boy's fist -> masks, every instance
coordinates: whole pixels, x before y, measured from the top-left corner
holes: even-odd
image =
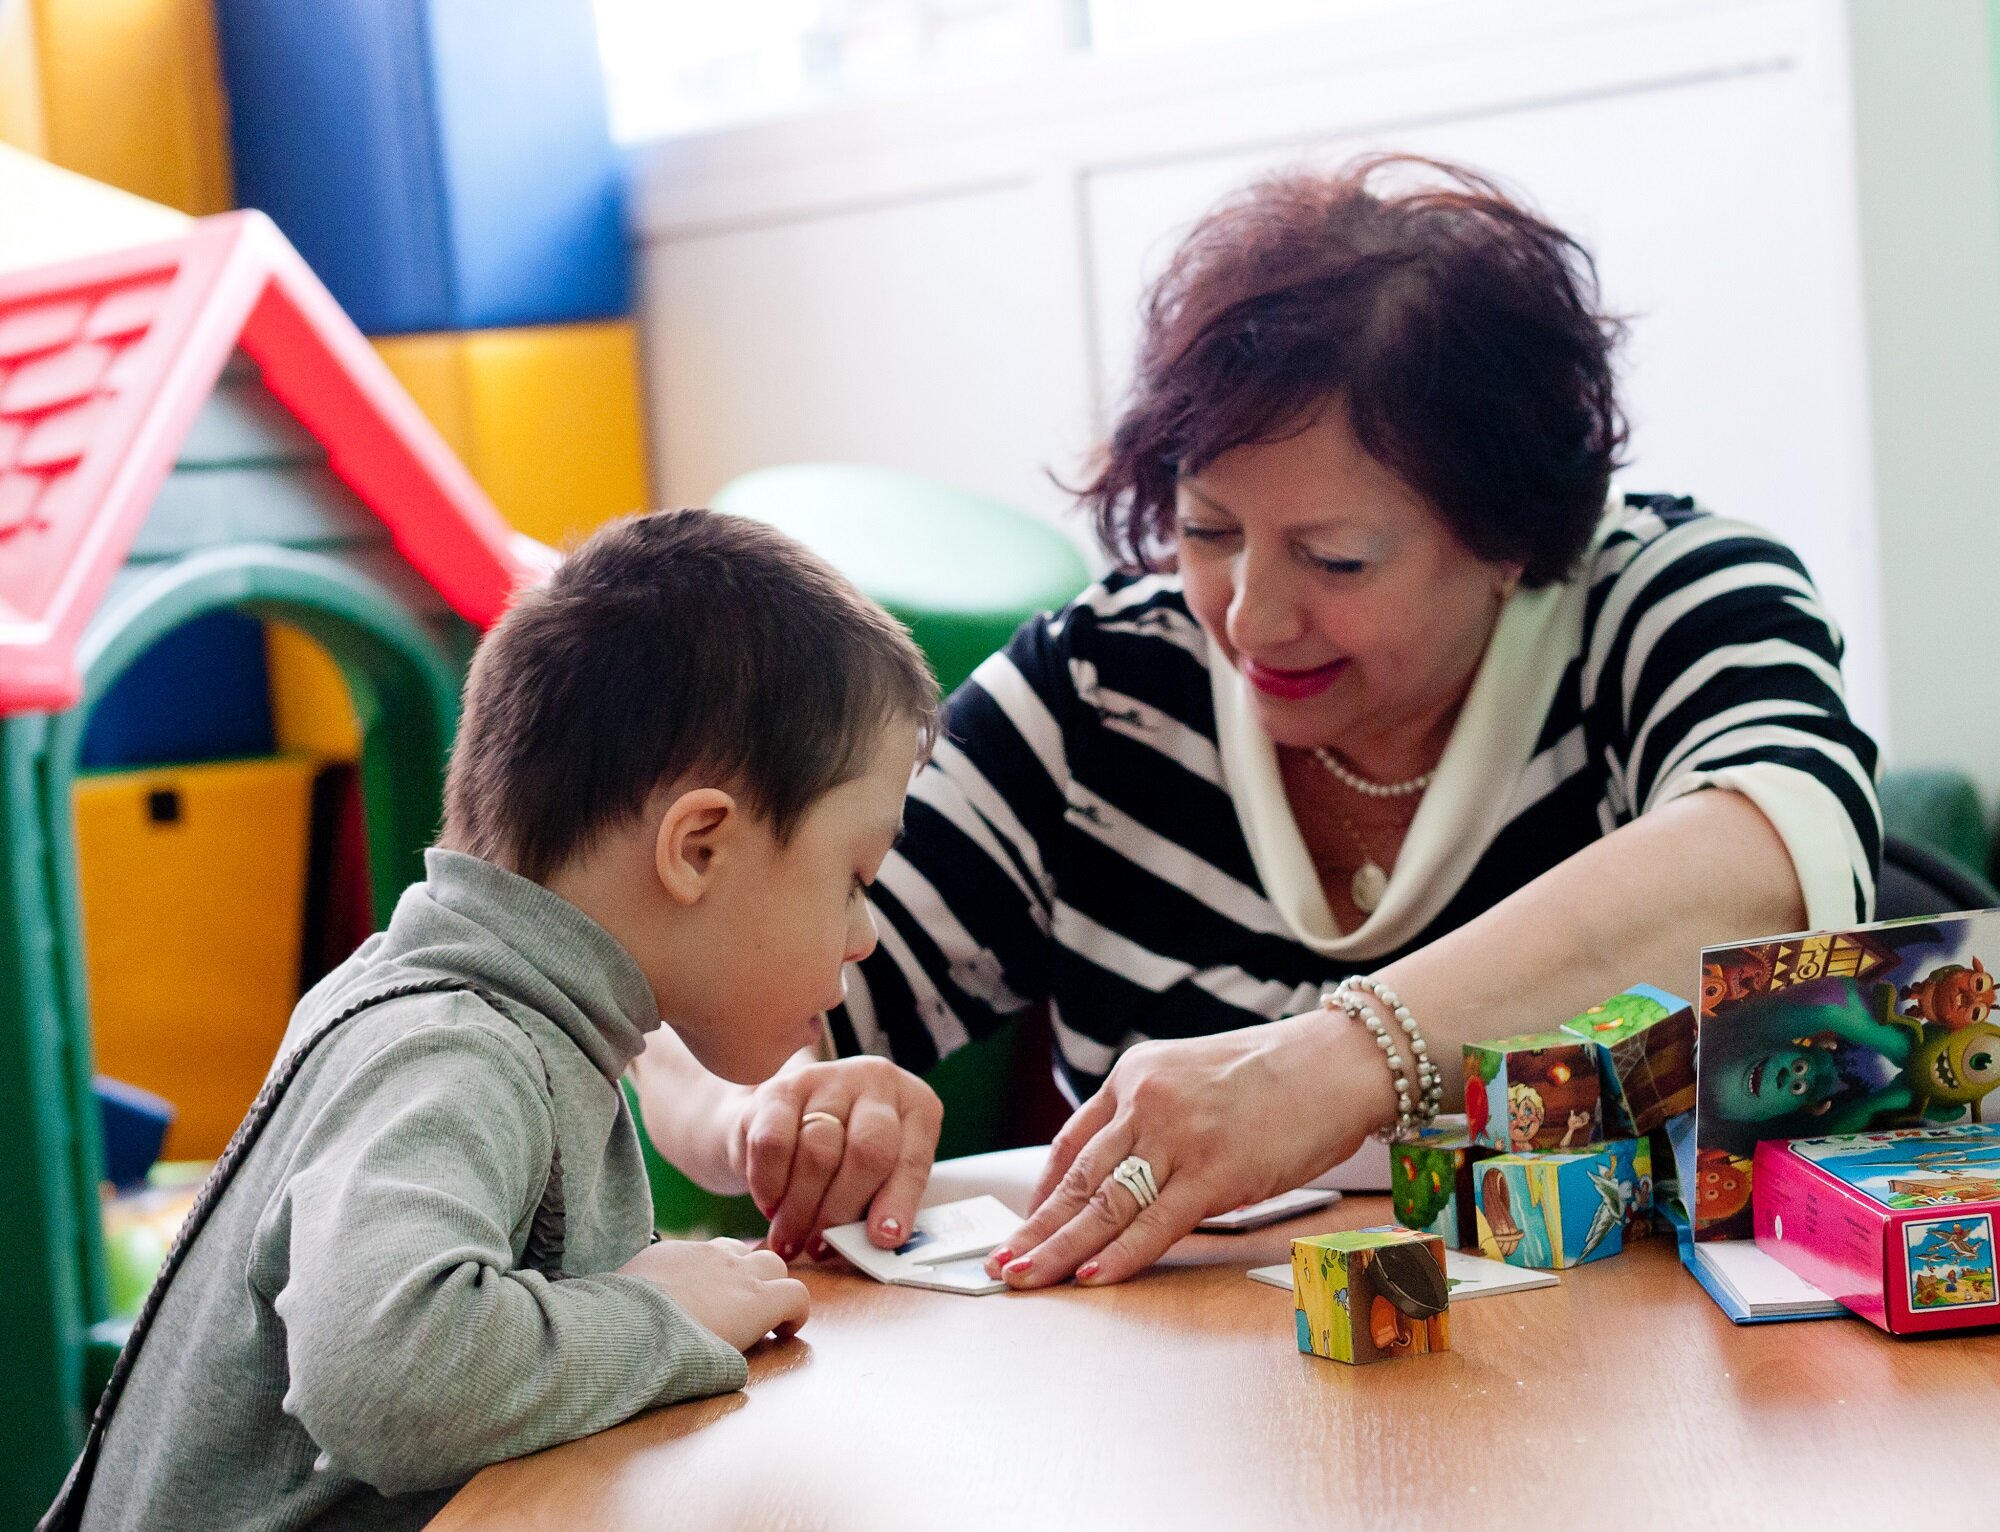
[[[639,1276],[662,1289],[696,1321],[740,1351],[747,1351],[775,1330],[779,1339],[787,1338],[807,1321],[810,1297],[803,1283],[790,1276],[785,1262],[770,1250],[751,1251],[740,1241],[724,1238],[701,1242],[668,1240],[653,1244],[618,1269],[623,1274]]]
[[[927,1181],[941,1126],[942,1107],[934,1091],[917,1077],[881,1057],[858,1057],[791,1067],[754,1089],[744,1105],[730,1144],[731,1168],[741,1175],[761,1211],[771,1218],[768,1245],[789,1261],[824,1228],[867,1218],[871,1242],[892,1249],[906,1240]]]

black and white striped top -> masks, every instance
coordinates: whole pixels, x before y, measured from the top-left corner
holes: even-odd
[[[1454,929],[1634,816],[1699,787],[1724,786],[1750,795],[1776,827],[1797,866],[1812,926],[1842,926],[1870,917],[1881,847],[1873,743],[1847,716],[1839,668],[1842,640],[1794,553],[1761,532],[1664,497],[1635,498],[1608,513],[1576,578],[1508,602],[1378,908],[1352,933],[1335,927],[1279,783],[1272,744],[1255,726],[1240,676],[1212,656],[1173,575],[1114,576],[1023,628],[950,699],[947,738],[913,784],[902,838],[871,892],[881,939],[873,956],[849,969],[849,1002],[831,1020],[842,1052],[884,1052],[916,1070],[1041,1000],[1052,1005],[1060,1081],[1074,1098],[1093,1091],[1121,1049],[1146,1038],[1200,1036],[1311,1009],[1324,987],[1351,972],[1371,970]]]

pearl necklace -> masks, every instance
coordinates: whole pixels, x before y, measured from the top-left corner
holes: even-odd
[[[1336,807],[1342,826],[1362,858],[1361,865],[1353,872],[1350,883],[1350,895],[1357,909],[1366,917],[1378,908],[1387,890],[1389,873],[1375,860],[1349,815]],[[1361,777],[1345,768],[1326,747],[1314,747],[1313,754],[1323,767],[1341,784],[1364,796],[1385,800],[1408,797],[1423,791],[1430,785],[1434,773],[1429,771],[1400,783],[1382,784]]]
[[[1360,776],[1346,767],[1326,747],[1313,747],[1313,755],[1326,770],[1343,785],[1364,796],[1380,799],[1389,799],[1409,796],[1423,792],[1432,782],[1435,771],[1429,771],[1401,782],[1383,784]]]

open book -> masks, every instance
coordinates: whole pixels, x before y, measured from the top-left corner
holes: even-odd
[[[986,1276],[983,1259],[1020,1225],[1020,1217],[994,1196],[984,1195],[920,1208],[911,1237],[895,1250],[883,1250],[870,1242],[864,1221],[828,1228],[823,1235],[828,1244],[863,1273],[887,1284],[977,1295],[1006,1291],[1006,1283]]]

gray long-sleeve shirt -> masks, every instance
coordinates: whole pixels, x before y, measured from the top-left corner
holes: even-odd
[[[652,1210],[639,1144],[617,1080],[658,1020],[650,988],[630,956],[592,920],[547,890],[475,858],[433,850],[424,882],[405,893],[389,925],[299,1003],[282,1051],[360,997],[401,981],[454,975],[510,1003],[505,1015],[471,993],[431,994],[383,1002],[342,1023],[308,1058],[175,1279],[112,1420],[85,1517],[86,1528],[318,1529],[420,1527],[478,1467],[602,1429],[650,1406],[735,1389],[746,1380],[744,1359],[648,1282],[614,1272],[649,1241]],[[559,1143],[566,1228],[560,1282],[521,1268],[527,1235]]]

